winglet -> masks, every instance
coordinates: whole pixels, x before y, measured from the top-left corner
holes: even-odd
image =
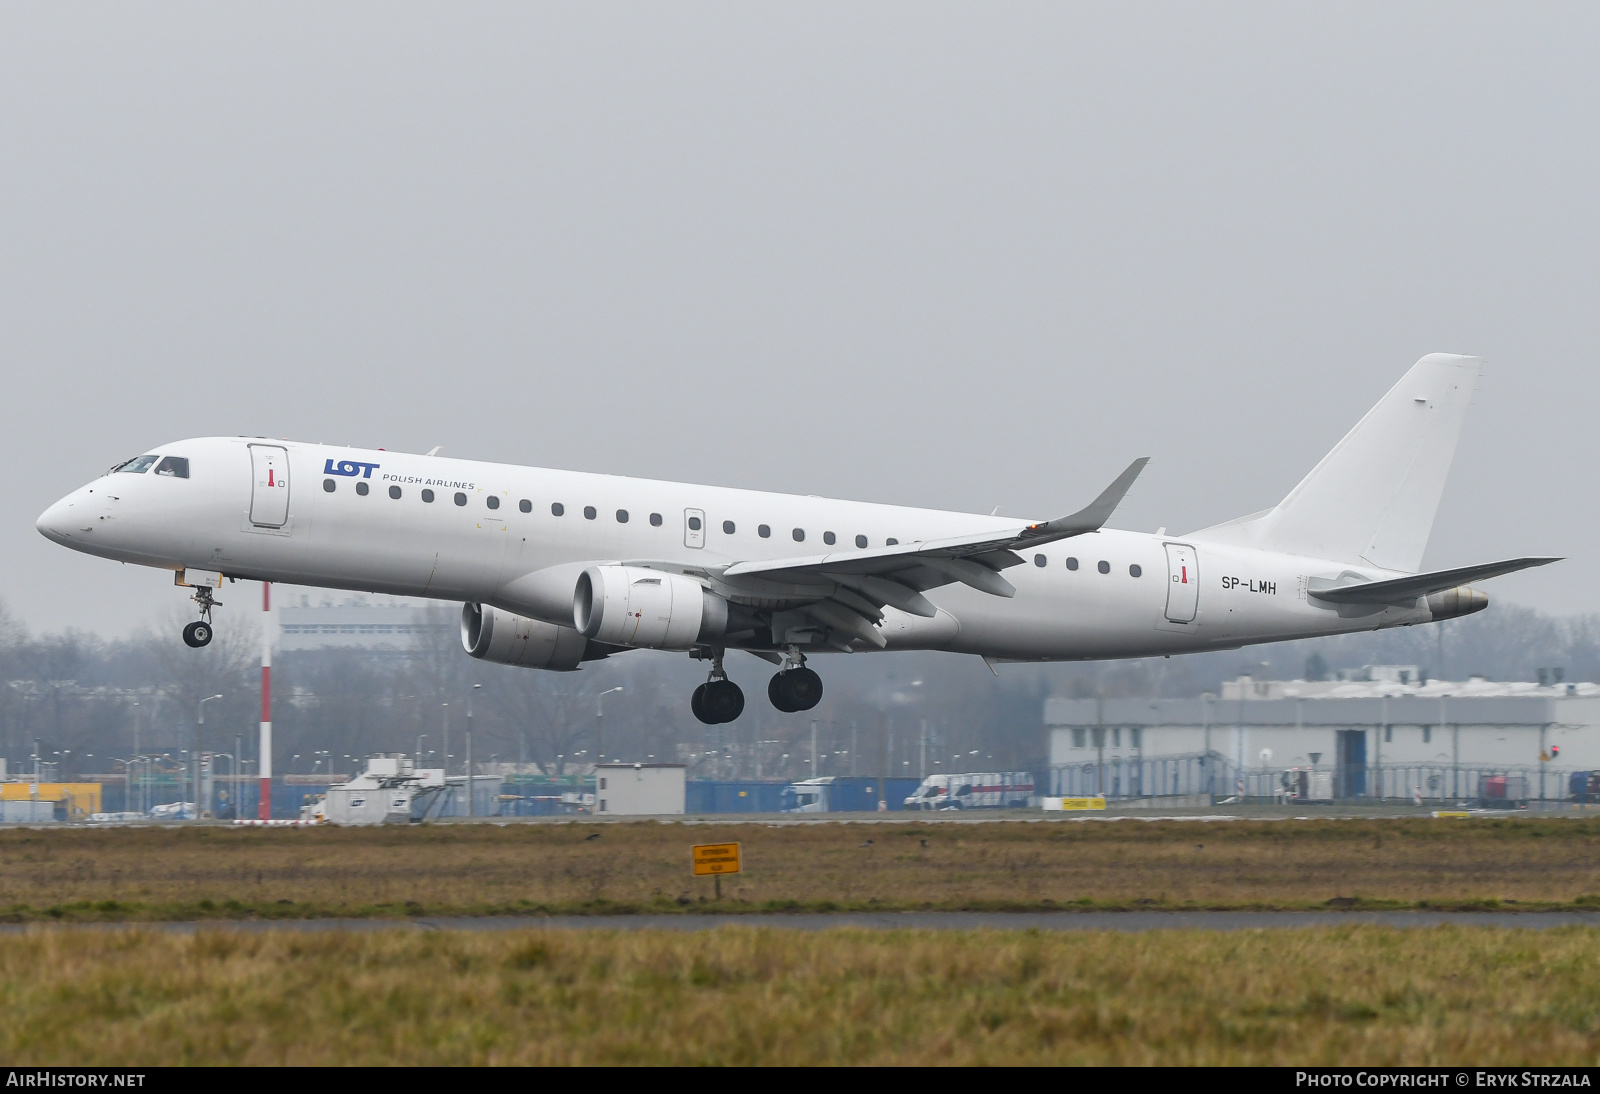
[[[1150,457],[1140,457],[1131,463],[1128,468],[1089,505],[1073,514],[1043,523],[1029,526],[1020,537],[1026,542],[1062,539],[1099,530],[1106,523],[1149,461]]]

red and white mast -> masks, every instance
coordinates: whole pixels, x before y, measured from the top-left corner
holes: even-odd
[[[272,735],[270,688],[271,656],[274,636],[270,602],[270,583],[263,582],[263,614],[261,674],[261,713],[258,755],[259,783],[258,820],[271,820]]]

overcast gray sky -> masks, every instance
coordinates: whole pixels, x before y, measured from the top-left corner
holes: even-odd
[[[38,537],[32,521],[49,503],[118,460],[184,435],[270,435],[761,488],[1046,517],[1077,509],[1138,454],[1155,458],[1115,524],[1187,530],[1274,504],[1418,356],[1441,349],[1489,359],[1427,555],[1430,567],[1549,552],[1572,561],[1491,583],[1494,595],[1555,612],[1597,611],[1595,461],[1600,6],[1589,5],[1353,4],[98,4],[0,3],[0,413],[14,468],[0,479],[0,597],[33,628],[125,632],[182,602],[169,576],[79,556]]]

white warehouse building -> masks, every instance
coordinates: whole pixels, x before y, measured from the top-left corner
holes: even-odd
[[[1271,799],[1296,771],[1325,774],[1319,797],[1440,801],[1479,797],[1483,779],[1519,775],[1530,799],[1559,800],[1572,794],[1572,773],[1600,769],[1600,686],[1593,684],[1541,684],[1484,680],[1419,682],[1415,669],[1377,665],[1362,680],[1318,682],[1237,680],[1223,684],[1221,695],[1187,699],[1050,699],[1044,712],[1049,741],[1051,794],[1143,798],[1202,795]]]
[[[686,765],[674,763],[600,763],[594,769],[596,779],[595,802],[595,815],[660,815],[683,814],[686,810]]]

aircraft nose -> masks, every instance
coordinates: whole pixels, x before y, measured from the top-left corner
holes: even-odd
[[[65,544],[71,540],[73,531],[71,524],[74,506],[73,496],[69,495],[49,507],[36,521],[36,529],[47,538],[55,542]]]

